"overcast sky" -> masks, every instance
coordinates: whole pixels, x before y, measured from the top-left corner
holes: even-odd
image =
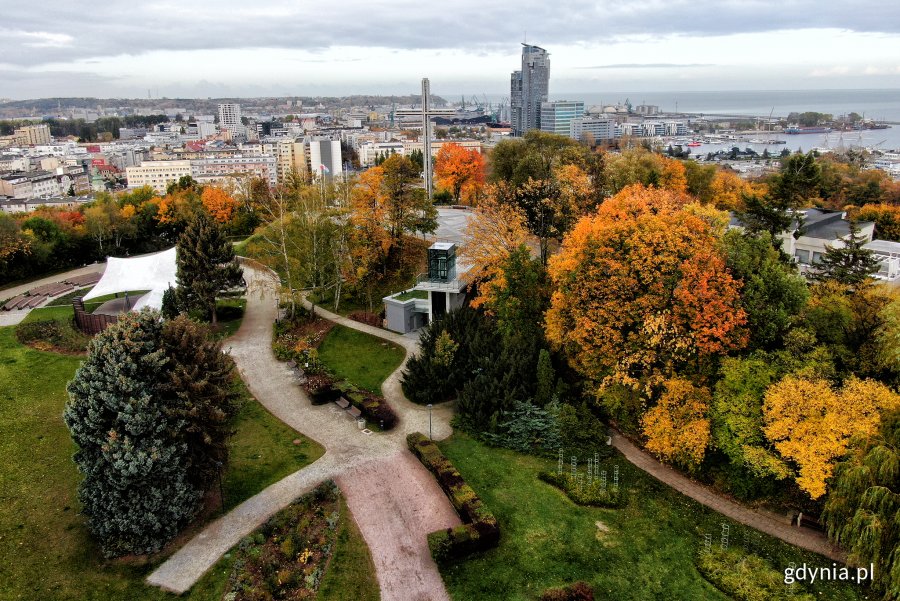
[[[326,2],[267,0],[182,0],[80,2],[49,0],[36,4],[19,0],[0,0],[0,97],[17,99],[56,96],[132,97],[192,97],[290,95],[398,94],[416,92],[423,76],[430,77],[434,94],[509,94],[509,72],[517,68],[521,41],[537,44],[551,51],[551,93],[622,91],[851,88],[900,88],[900,3],[895,0],[816,1],[692,0],[521,0],[517,2],[458,0],[438,3],[427,0],[333,0]]]

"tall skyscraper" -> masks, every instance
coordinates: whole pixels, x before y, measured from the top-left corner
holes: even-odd
[[[548,101],[550,63],[549,54],[545,49],[522,43],[522,67],[520,71],[516,71],[511,74],[511,122],[513,135],[520,136],[530,129],[540,129],[540,119],[541,103]]]
[[[241,105],[234,103],[224,103],[218,105],[218,109],[219,125],[220,129],[227,130],[234,134],[243,133],[244,129],[242,124]]]

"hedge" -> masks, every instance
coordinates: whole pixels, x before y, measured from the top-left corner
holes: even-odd
[[[541,480],[563,490],[570,499],[579,505],[602,507],[617,507],[623,504],[624,496],[619,488],[614,489],[609,482],[606,487],[602,489],[600,480],[595,478],[590,484],[583,480],[579,486],[569,473],[558,474],[554,472],[540,472],[538,476]]]
[[[702,550],[696,558],[696,567],[703,577],[727,595],[738,601],[814,601],[814,596],[804,590],[802,583],[796,583],[796,590],[784,583],[784,572],[774,568],[768,561],[756,555],[743,553],[736,549],[724,549],[714,545],[709,551]]]
[[[428,535],[428,542],[431,553],[436,562],[441,563],[449,560],[462,558],[475,552],[487,550],[494,547],[499,543],[500,533],[498,522],[474,491],[465,481],[449,459],[445,457],[435,443],[419,432],[407,435],[407,443],[410,450],[435,477],[438,483],[453,505],[463,524],[457,527],[433,532]]]
[[[325,374],[316,374],[308,376],[303,388],[308,392],[312,405],[323,405],[336,400],[342,395],[341,390],[335,387],[333,378]]]

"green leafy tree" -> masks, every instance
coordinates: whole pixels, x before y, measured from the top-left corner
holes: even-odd
[[[809,295],[805,280],[789,265],[781,261],[780,252],[774,249],[769,233],[763,233],[758,236],[747,236],[733,229],[724,236],[724,245],[726,253],[726,263],[732,274],[743,282],[740,292],[741,305],[747,314],[747,323],[749,335],[748,348],[752,349],[772,349],[782,346],[784,336],[805,305]]]
[[[177,246],[177,292],[180,306],[192,310],[198,310],[211,319],[212,324],[216,325],[216,297],[221,290],[238,285],[242,278],[242,271],[235,259],[234,248],[225,236],[220,226],[206,214],[202,212],[196,215],[180,237]]]
[[[721,369],[721,378],[716,385],[710,410],[711,428],[714,445],[730,459],[731,463],[748,471],[757,477],[774,477],[779,479],[788,478],[792,474],[788,467],[769,446],[763,431],[763,402],[766,389],[780,377],[778,366],[764,356],[745,358],[724,358]]]
[[[78,495],[90,528],[107,557],[156,552],[196,513],[201,493],[189,480],[190,461],[187,445],[180,437],[181,420],[175,416],[176,397],[159,394],[169,383],[170,363],[161,344],[162,324],[157,313],[145,311],[138,314],[125,314],[119,322],[95,337],[90,344],[88,356],[68,386],[69,398],[63,417],[78,448],[73,460],[84,477],[79,487]]]
[[[772,183],[773,194],[784,203],[793,207],[799,206],[807,202],[811,199],[819,196],[820,188],[822,181],[822,170],[813,153],[809,152],[805,154],[796,153],[788,157],[782,162],[781,171]]]
[[[861,234],[858,226],[850,221],[849,226],[850,232],[844,240],[844,246],[829,246],[826,251],[812,276],[814,280],[819,281],[833,280],[848,286],[857,286],[866,281],[879,270],[880,264],[872,251],[863,247],[867,242],[865,236]]]

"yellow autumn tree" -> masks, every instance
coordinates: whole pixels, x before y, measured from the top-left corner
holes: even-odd
[[[711,395],[707,388],[694,386],[689,380],[678,378],[671,378],[664,383],[664,391],[657,404],[646,412],[641,419],[642,430],[647,439],[646,448],[664,460],[675,463],[689,469],[695,469],[702,461],[710,439],[710,422],[707,416]]]
[[[394,244],[394,240],[386,228],[388,207],[384,187],[384,171],[382,167],[373,167],[361,173],[350,195],[350,222],[352,226],[349,243],[351,259],[347,264],[348,268],[345,275],[349,284],[357,286],[366,294],[371,307],[373,303],[373,294],[375,286],[382,276],[389,252]]]
[[[201,201],[203,205],[216,222],[220,223],[228,223],[237,207],[237,201],[223,189],[213,186],[205,186],[201,195]]]
[[[743,210],[743,195],[761,197],[766,195],[768,191],[766,184],[747,182],[734,172],[720,168],[716,173],[710,185],[713,202],[717,208],[724,210]]]
[[[461,249],[461,255],[470,266],[469,273],[473,280],[479,283],[479,295],[471,303],[476,307],[490,303],[504,287],[502,266],[514,250],[527,243],[528,235],[524,214],[516,205],[499,201],[497,187],[505,184],[500,184],[489,187],[487,195],[475,209],[475,214],[466,227],[464,244]]]
[[[850,377],[840,391],[835,390],[827,380],[811,379],[788,375],[766,391],[763,407],[764,433],[782,457],[794,463],[799,468],[795,479],[799,487],[813,499],[818,499],[826,493],[827,482],[833,473],[835,462],[846,454],[854,437],[867,437],[876,433],[882,411],[900,408],[900,396],[878,382]]]

